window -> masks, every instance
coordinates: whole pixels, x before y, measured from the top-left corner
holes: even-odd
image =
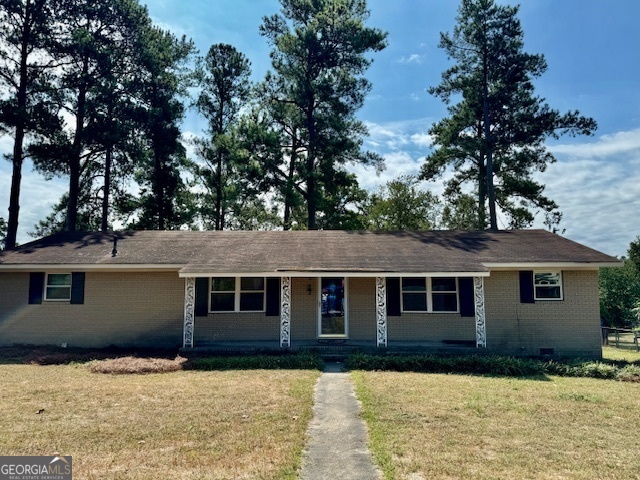
[[[432,293],[431,292],[432,302],[432,311],[437,312],[458,312],[457,282],[456,278],[445,277],[441,278],[436,277],[431,279]]]
[[[265,283],[264,278],[257,278],[248,277],[244,278],[241,278],[240,301],[240,311],[264,311],[264,305]]]
[[[402,278],[402,311],[407,312],[458,312],[459,308],[457,278],[449,277],[435,277],[431,278]]]
[[[217,277],[211,279],[211,293],[210,312],[260,312],[264,311],[265,299],[265,279],[261,277]]]
[[[46,275],[45,300],[50,301],[71,301],[71,293],[72,275],[69,273],[50,273]]]
[[[427,312],[427,295],[426,278],[402,278],[402,310],[408,312]]]
[[[219,278],[211,278],[211,311],[216,312],[231,312],[235,311],[235,287],[236,279],[233,277],[223,277]]]
[[[534,272],[534,290],[535,300],[562,300],[563,298],[561,272],[557,271],[558,272]]]

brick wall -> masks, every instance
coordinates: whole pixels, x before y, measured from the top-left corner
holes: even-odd
[[[491,277],[485,280],[486,324],[488,348],[523,355],[540,354],[540,348],[553,348],[556,354],[565,355],[581,355],[593,357],[601,357],[601,338],[599,314],[598,275],[597,271],[563,271],[562,275],[564,299],[560,301],[537,301],[532,304],[520,303],[519,277],[518,272],[492,272]]]
[[[66,344],[73,346],[137,345],[142,346],[181,346],[184,297],[184,279],[179,278],[176,272],[152,273],[86,273],[84,306],[61,302],[44,302],[40,305],[28,305],[29,273],[0,273],[0,345],[23,344]],[[488,348],[492,351],[525,355],[538,354],[541,348],[553,348],[557,354],[592,356],[601,356],[597,271],[563,271],[564,301],[538,301],[534,304],[520,304],[518,272],[493,272],[485,281],[486,323]],[[404,314],[388,318],[388,338],[390,347],[394,342],[409,341],[439,342],[445,340],[475,340],[475,318],[461,318],[458,314]],[[268,317],[262,313],[242,314],[213,314],[195,319],[195,343],[211,341],[279,341],[280,317]],[[348,327],[350,340],[376,343],[375,278],[349,278],[348,283]],[[315,341],[317,337],[318,305],[318,278],[292,278],[291,343]]]
[[[194,346],[201,346],[209,342],[240,341],[273,341],[275,345],[279,344],[280,334],[279,316],[267,316],[263,313],[216,313],[203,317],[197,317],[194,326]]]
[[[28,305],[29,273],[0,273],[0,345],[23,344],[45,345],[66,343],[70,346],[97,347],[112,345],[125,346],[129,345],[166,347],[181,346],[184,297],[184,279],[179,278],[177,272],[149,273],[96,273],[88,272],[85,281],[85,303],[81,305],[72,305],[66,302],[47,302],[37,305]]]

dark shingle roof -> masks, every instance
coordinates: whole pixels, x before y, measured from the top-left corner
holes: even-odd
[[[292,271],[389,272],[487,272],[486,264],[575,263],[594,264],[617,262],[615,258],[544,230],[482,231],[372,232],[368,231],[324,231],[134,231],[114,233],[63,233],[41,239],[0,254],[0,268],[21,265],[167,266],[181,268],[190,273],[238,273]],[[117,256],[111,256],[114,235],[118,237]]]

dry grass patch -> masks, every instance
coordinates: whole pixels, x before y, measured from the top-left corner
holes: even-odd
[[[585,378],[541,377],[537,379],[502,378],[456,375],[358,371],[352,373],[369,427],[372,450],[387,479],[491,479],[504,478],[549,479],[598,479],[640,478],[640,460],[636,438],[640,429],[640,385]]]
[[[111,359],[99,360],[92,362],[89,368],[91,372],[95,373],[118,374],[136,374],[165,373],[178,371],[183,369],[183,365],[187,362],[187,358],[178,356],[174,359],[159,358],[151,357],[141,357],[127,356]]]
[[[94,375],[83,365],[38,366],[32,365],[0,365],[2,384],[0,391],[0,451],[5,455],[48,455],[56,452],[74,457],[74,477],[86,479],[140,479],[165,478],[188,479],[295,479],[311,413],[313,386],[320,372],[295,370],[277,371],[236,371],[214,372],[182,371],[172,373],[137,376]]]

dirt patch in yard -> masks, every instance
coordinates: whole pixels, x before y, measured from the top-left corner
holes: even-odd
[[[95,373],[118,374],[139,374],[162,373],[173,372],[181,370],[188,359],[177,355],[173,360],[171,359],[150,357],[144,358],[128,356],[118,358],[101,360],[93,362],[89,367],[91,372]]]

